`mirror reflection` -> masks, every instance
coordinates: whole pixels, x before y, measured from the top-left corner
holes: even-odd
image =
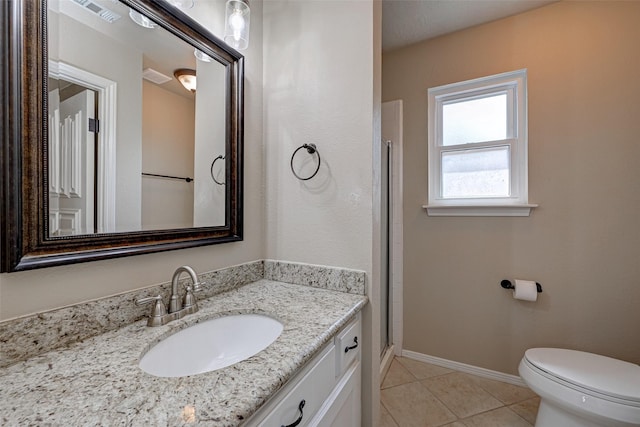
[[[225,225],[226,174],[227,164],[225,160],[226,120],[225,97],[226,71],[224,66],[122,3],[106,0],[61,0],[48,2],[48,111],[47,176],[49,237]]]

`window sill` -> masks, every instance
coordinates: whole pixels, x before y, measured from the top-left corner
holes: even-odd
[[[440,205],[422,205],[429,216],[472,216],[495,217],[520,217],[529,216],[532,209],[539,206],[536,204],[522,204],[520,205],[487,205],[483,206],[465,205],[448,206]]]

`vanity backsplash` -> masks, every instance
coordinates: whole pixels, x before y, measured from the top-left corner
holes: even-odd
[[[136,306],[133,301],[142,297],[161,295],[167,300],[171,292],[171,282],[167,281],[153,286],[49,311],[0,322],[0,368],[5,367],[29,358],[127,325],[147,317],[149,310],[149,306]],[[202,300],[264,278],[270,280],[363,295],[365,294],[365,272],[355,270],[299,263],[294,263],[270,260],[261,260],[198,274],[199,280],[208,284],[198,293],[198,299]]]
[[[304,285],[319,288],[361,295],[365,295],[365,272],[357,270],[339,268],[307,264],[268,260],[264,260],[264,278],[270,280],[288,283]]]

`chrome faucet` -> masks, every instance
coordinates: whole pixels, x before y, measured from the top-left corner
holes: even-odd
[[[134,302],[138,305],[150,303],[154,303],[152,311],[147,323],[148,326],[162,326],[174,320],[182,318],[186,315],[194,313],[198,311],[197,299],[193,293],[201,290],[202,283],[198,282],[197,274],[190,266],[181,266],[176,269],[172,278],[172,290],[170,299],[168,313],[160,295],[153,297],[142,298]],[[191,277],[192,285],[185,286],[186,292],[181,300],[178,291],[179,280],[180,276],[184,271]]]

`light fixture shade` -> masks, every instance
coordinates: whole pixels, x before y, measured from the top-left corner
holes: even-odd
[[[194,7],[195,1],[193,0],[167,0],[169,3],[173,5],[182,9],[190,9]]]
[[[186,89],[190,91],[195,93],[197,84],[196,83],[196,74],[195,70],[189,69],[178,69],[174,71],[174,75]]]
[[[194,56],[199,60],[205,62],[212,62],[213,60],[213,58],[196,48],[195,50],[194,48]]]
[[[147,17],[138,12],[131,8],[130,7],[129,14],[130,18],[137,24],[145,28],[152,29],[156,27],[157,25]]]
[[[224,41],[229,45],[238,50],[243,50],[248,48],[250,27],[250,9],[247,1],[243,0],[227,0],[226,4],[225,23],[225,30]]]

